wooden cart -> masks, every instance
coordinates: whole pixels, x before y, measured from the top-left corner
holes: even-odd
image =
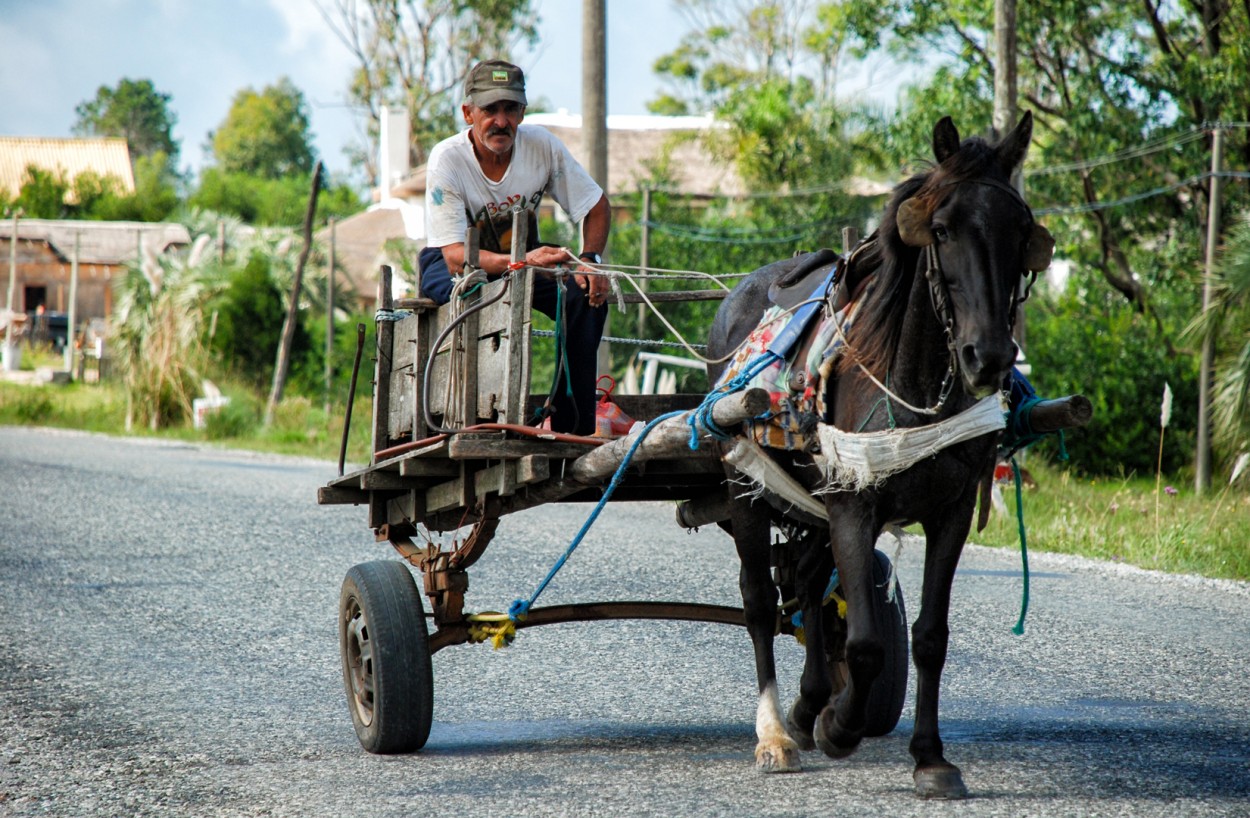
[[[432,721],[432,654],[448,646],[482,640],[492,626],[464,610],[469,568],[482,556],[506,514],[551,502],[595,503],[636,440],[632,437],[605,442],[518,433],[541,400],[530,392],[532,278],[525,268],[485,284],[466,300],[459,314],[421,299],[392,303],[389,268],[380,277],[370,465],[334,479],[318,491],[319,503],[364,505],[377,539],[386,542],[424,578],[420,593],[407,566],[396,560],[360,564],[349,570],[340,595],[339,626],[345,689],[357,735],[366,750],[378,753],[408,752],[425,745]],[[718,446],[708,439],[692,452],[686,423],[675,417],[660,423],[635,450],[630,467],[621,474],[611,501],[676,500],[677,521],[689,529],[726,519],[725,474]],[[512,628],[564,622],[616,619],[670,619],[744,625],[742,609],[691,602],[608,601],[532,608]],[[894,645],[874,694],[869,735],[891,732],[901,715],[908,666],[905,610],[901,590],[878,606]],[[616,396],[627,415],[644,422],[701,404],[704,394]],[[713,419],[726,429],[766,410],[769,397],[760,389],[717,402]],[[414,543],[419,527],[438,533],[469,527],[471,532],[451,548]],[[841,679],[840,622],[832,612],[830,661]],[[525,220],[514,221],[512,259],[524,259]],[[777,578],[785,599],[793,599],[792,578],[781,553]],[[796,524],[782,532],[786,539],[828,535],[817,528]],[[778,632],[794,632],[789,616],[778,613]],[[877,552],[883,588],[889,560]],[[475,260],[473,235],[469,236],[468,257]],[[720,297],[708,291],[694,297]]]

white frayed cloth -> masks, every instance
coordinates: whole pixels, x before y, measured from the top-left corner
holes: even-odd
[[[814,499],[811,493],[788,473],[752,438],[740,435],[735,438],[735,443],[731,450],[724,455],[724,460],[753,481],[756,490],[745,493],[757,497],[762,491],[766,491],[791,505],[820,519],[828,519],[824,505]]]
[[[823,423],[817,429],[822,452],[814,458],[825,474],[825,485],[817,494],[833,491],[857,491],[869,488],[952,445],[1006,428],[1006,406],[1002,393],[986,397],[969,409],[944,421],[921,427],[862,433],[845,432]],[[723,459],[752,481],[753,487],[741,496],[758,496],[765,491],[786,503],[819,519],[827,519],[825,507],[778,463],[752,438],[738,435],[733,446]]]
[[[821,422],[817,432],[820,448],[816,460],[825,472],[826,491],[857,491],[869,488],[952,445],[1006,428],[1007,407],[1002,393],[985,397],[972,407],[948,419],[926,426],[861,433],[846,432]]]

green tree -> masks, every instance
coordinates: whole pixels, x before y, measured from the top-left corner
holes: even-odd
[[[1233,457],[1250,450],[1250,213],[1242,213],[1231,230],[1211,285],[1212,298],[1210,310],[1199,317],[1192,326],[1195,336],[1210,340],[1216,345],[1215,382],[1212,398],[1212,420],[1214,444],[1225,457]]]
[[[307,107],[303,94],[287,77],[282,77],[276,84],[267,86],[259,92],[249,87],[237,92],[225,119],[214,133],[210,134],[210,146],[218,167],[226,174],[244,174],[265,179],[279,179],[293,175],[306,175],[311,172],[314,157]]]
[[[169,110],[170,95],[158,92],[149,79],[134,80],[122,78],[114,89],[100,85],[94,99],[80,103],[76,108],[77,119],[71,130],[75,135],[121,137],[127,140],[132,157],[148,156],[160,152],[170,157],[177,157],[179,148],[171,133],[178,118]]]
[[[68,214],[66,199],[70,186],[62,172],[47,170],[30,164],[26,169],[21,187],[15,202],[16,206],[21,208],[27,218],[57,219],[64,218]]]
[[[456,131],[464,77],[471,66],[481,59],[507,58],[517,45],[536,42],[538,18],[531,0],[415,0],[401,3],[390,0],[315,0],[323,18],[353,55],[356,65],[347,90],[348,101],[367,111],[368,142],[354,150],[354,163],[364,168],[369,179],[375,178],[380,108],[385,105],[406,105],[411,125],[414,166],[424,162],[426,153],[438,140]]]
[[[286,310],[284,297],[271,273],[271,259],[258,250],[253,250],[245,265],[231,274],[226,285],[212,303],[211,309],[217,313],[216,328],[210,343],[222,366],[235,376],[258,388],[263,387],[271,377]],[[307,333],[301,325],[297,330],[294,348],[298,353],[306,352],[309,346]]]
[[[1174,346],[1177,323],[1159,311],[1157,289],[1185,289],[1196,295],[1206,227],[1210,135],[1203,124],[1222,116],[1242,119],[1250,109],[1250,87],[1241,80],[1250,69],[1250,8],[1218,0],[1198,0],[1186,4],[1089,2],[1043,0],[1018,6],[1018,67],[1021,105],[1036,114],[1035,143],[1025,175],[1028,196],[1059,239],[1059,255],[1098,272],[1105,283],[1153,322],[1162,343]],[[968,130],[991,120],[994,66],[992,4],[967,0],[892,0],[846,14],[856,42],[888,48],[898,60],[937,59],[938,70],[912,86],[899,116],[882,124],[888,153],[896,162],[924,154],[933,121],[949,113]],[[1243,129],[1232,134],[1230,157],[1244,167],[1250,160],[1250,143]],[[1196,299],[1171,299],[1171,308],[1193,311]],[[1245,190],[1229,190],[1235,202],[1245,202]],[[1160,254],[1158,248],[1171,246],[1176,252]]]
[[[193,207],[236,216],[250,224],[269,226],[293,226],[301,224],[306,211],[311,181],[311,173],[271,179],[238,172],[232,173],[211,166],[202,172],[198,188],[191,193],[187,203]],[[322,188],[318,197],[317,224],[323,224],[331,217],[342,218],[360,211],[362,203],[357,193],[347,183],[337,182]]]

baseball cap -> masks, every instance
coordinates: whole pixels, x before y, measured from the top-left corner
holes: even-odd
[[[485,107],[499,101],[512,101],[526,106],[525,83],[524,75],[520,67],[501,60],[490,60],[479,63],[470,70],[465,83],[465,97],[472,104],[478,107]]]

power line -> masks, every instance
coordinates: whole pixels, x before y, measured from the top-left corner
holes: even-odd
[[[1040,208],[1033,209],[1034,215],[1069,215],[1104,210],[1131,204],[1205,181],[1213,177],[1237,179],[1250,179],[1250,172],[1238,171],[1225,171],[1215,174],[1208,172],[1192,176],[1178,182],[1121,198],[1113,201],[1086,203],[1075,205]]]

